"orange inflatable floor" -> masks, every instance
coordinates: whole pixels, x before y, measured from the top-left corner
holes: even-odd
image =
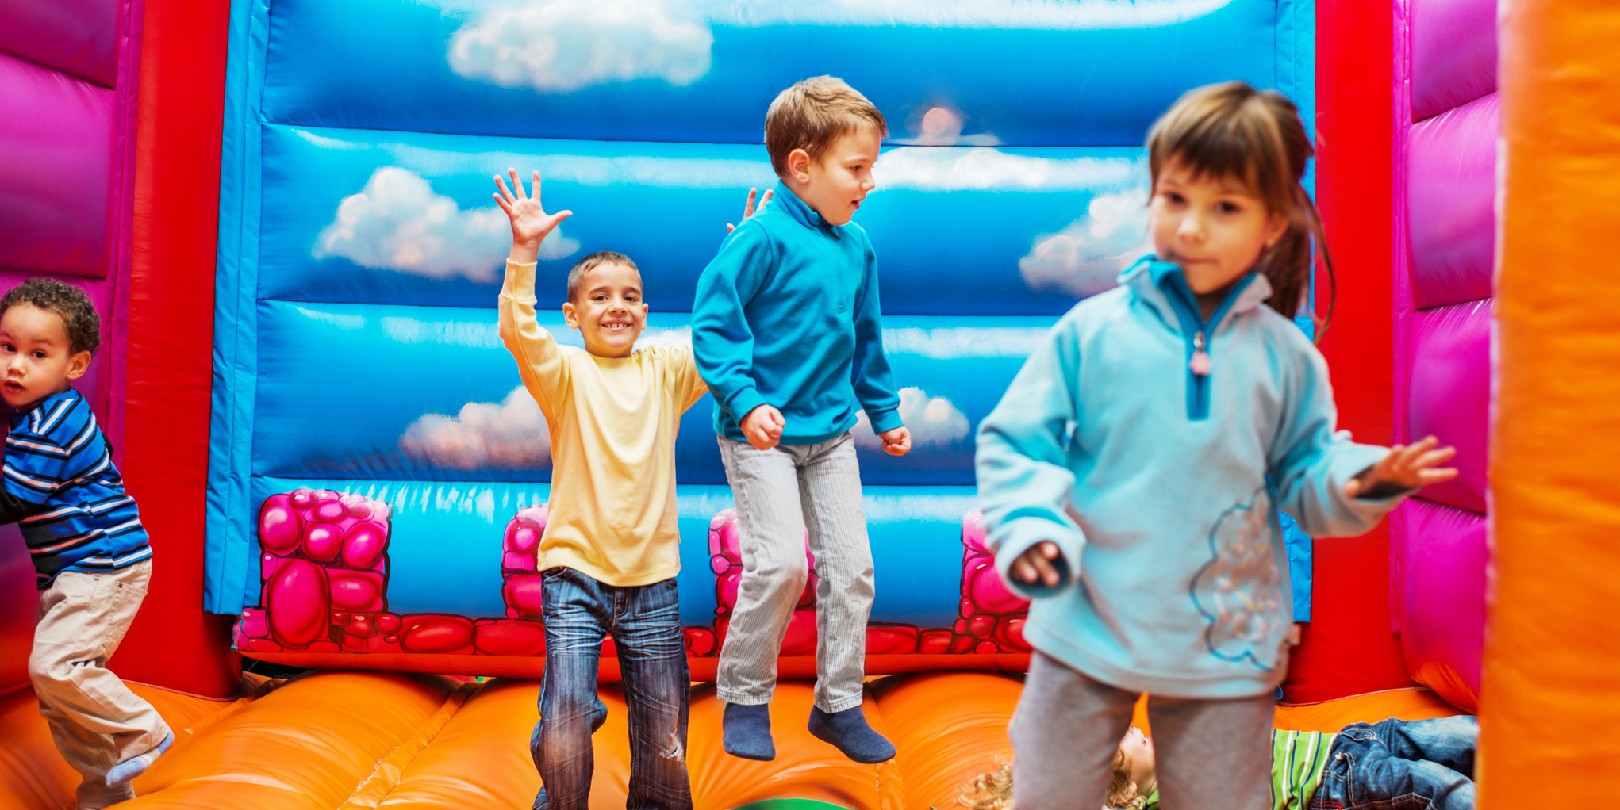
[[[536,716],[537,683],[524,681],[463,682],[431,675],[326,672],[284,681],[250,677],[236,701],[210,701],[135,684],[176,730],[175,746],[135,783],[138,798],[120,809],[305,810],[529,808],[539,784],[527,747]],[[899,747],[895,761],[875,766],[854,764],[804,730],[813,697],[808,683],[783,683],[771,710],[779,758],[771,762],[744,761],[725,755],[720,744],[721,707],[709,685],[694,686],[687,759],[697,808],[734,808],[768,799],[800,798],[853,809],[951,808],[961,784],[1011,756],[1005,729],[1020,690],[1020,679],[998,674],[938,673],[877,678],[868,685],[867,717]],[[0,698],[0,806],[9,810],[69,809],[77,777],[56,753],[29,689]],[[1427,690],[1398,690],[1308,706],[1278,708],[1278,727],[1333,730],[1351,722],[1397,716],[1412,719],[1457,713]],[[610,718],[597,734],[592,808],[623,808],[629,769],[624,702],[616,688],[603,687]]]

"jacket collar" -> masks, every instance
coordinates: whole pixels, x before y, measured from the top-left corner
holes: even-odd
[[[839,238],[838,228],[832,225],[819,213],[813,209],[782,182],[780,179],[776,185],[771,203],[772,207],[781,211],[797,222],[806,227],[823,232],[834,238]]]
[[[1120,275],[1119,282],[1159,312],[1170,323],[1180,323],[1183,317],[1191,315],[1196,323],[1203,319],[1196,309],[1196,301],[1189,300],[1183,303],[1183,296],[1190,292],[1183,270],[1179,265],[1157,259],[1155,255],[1149,253]],[[1216,310],[1216,314],[1240,314],[1254,310],[1270,297],[1273,288],[1260,272],[1251,272],[1237,282],[1227,299]],[[1184,312],[1189,305],[1195,307],[1191,313]]]

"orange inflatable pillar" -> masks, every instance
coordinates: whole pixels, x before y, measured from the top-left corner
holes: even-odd
[[[1497,295],[1497,391],[1492,431],[1493,567],[1481,696],[1482,738],[1477,770],[1482,810],[1504,810],[1554,803],[1574,807],[1611,806],[1620,751],[1620,643],[1615,616],[1620,609],[1620,477],[1615,474],[1620,387],[1620,275],[1611,248],[1620,199],[1620,7],[1611,0],[1513,0],[1500,7],[1502,139]]]

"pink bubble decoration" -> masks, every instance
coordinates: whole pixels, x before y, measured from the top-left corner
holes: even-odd
[[[318,562],[329,562],[335,560],[342,549],[342,532],[337,526],[329,523],[316,523],[305,527],[302,549],[305,556]]]
[[[464,617],[444,614],[418,614],[406,618],[400,637],[400,645],[406,652],[434,654],[464,654],[472,652],[473,629],[472,621]]]
[[[542,614],[542,577],[538,574],[526,573],[508,576],[503,584],[503,600],[506,605],[507,618],[539,618]]]
[[[386,549],[388,538],[387,528],[369,520],[364,520],[365,516],[355,515],[354,517],[363,521],[352,525],[344,535],[342,556],[345,567],[361,569],[370,568],[376,565]],[[372,510],[368,508],[364,510],[368,516]]]
[[[287,494],[278,494],[267,499],[261,509],[259,527],[260,542],[265,551],[280,555],[290,554],[297,548],[301,535],[300,529],[302,522],[294,511]]]
[[[482,620],[477,622],[474,629],[474,647],[478,653],[488,655],[517,656],[535,656],[543,654],[545,645],[545,633],[543,625],[536,621],[507,619],[503,620]]]
[[[288,560],[281,568],[274,581],[266,584],[266,604],[272,636],[285,647],[304,647],[322,637],[326,633],[329,598],[328,580],[324,569],[312,562],[305,560]]]
[[[993,554],[988,550],[981,511],[973,510],[964,515],[962,536],[963,550],[962,598],[959,603],[959,617],[952,627],[954,636],[949,645],[950,652],[965,653],[1029,652],[1029,648],[1021,633],[1029,601],[1011,592],[997,570]]]
[[[543,535],[548,514],[546,505],[540,504],[520,509],[507,524],[503,537],[502,570],[502,593],[507,619],[537,618],[541,615],[542,579],[536,571],[538,546]]]
[[[921,631],[915,627],[898,625],[871,626],[867,632],[867,654],[874,655],[909,654],[918,652]]]
[[[734,606],[742,572],[742,563],[740,549],[740,534],[737,524],[735,509],[728,508],[720,512],[711,520],[709,539],[711,569],[716,573],[717,616],[729,616]],[[798,610],[811,609],[815,603],[815,592],[819,579],[814,569],[814,557],[810,552],[807,534],[805,543],[808,574],[806,583],[795,606]]]
[[[316,519],[327,522],[335,522],[348,517],[348,510],[342,502],[336,499],[328,500],[323,500],[315,507],[314,514]]]
[[[352,571],[340,569],[331,569],[328,574],[331,585],[332,603],[334,607],[354,611],[376,613],[384,607],[383,577],[371,571]]]
[[[386,607],[388,522],[391,512],[387,504],[361,496],[325,490],[301,489],[269,496],[261,507],[259,517],[263,613],[263,623],[238,625],[238,647],[249,651],[284,650],[322,651],[374,649],[371,639],[383,631],[375,623]]]
[[[689,655],[701,657],[716,655],[719,649],[719,637],[712,629],[701,627],[687,627],[683,629],[685,637],[685,646]]]

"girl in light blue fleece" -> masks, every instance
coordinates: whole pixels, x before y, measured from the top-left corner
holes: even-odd
[[[1354,443],[1335,429],[1336,416],[1325,361],[1293,321],[1308,288],[1312,238],[1322,245],[1320,218],[1300,182],[1313,149],[1294,105],[1282,95],[1235,82],[1191,90],[1157,121],[1149,134],[1151,254],[1122,275],[1119,287],[1081,302],[1058,322],[979,429],[977,464],[979,493],[998,567],[1012,587],[1033,599],[1024,633],[1036,651],[1010,732],[1015,751],[1015,805],[1021,810],[1100,806],[1109,784],[1110,762],[1140,693],[1150,692],[1149,717],[1158,738],[1158,784],[1166,805],[1250,810],[1268,806],[1273,695],[1284,674],[1292,628],[1288,575],[1277,510],[1286,510],[1314,537],[1363,534],[1416,488],[1456,477],[1444,464],[1455,454],[1431,438],[1393,449]]]

